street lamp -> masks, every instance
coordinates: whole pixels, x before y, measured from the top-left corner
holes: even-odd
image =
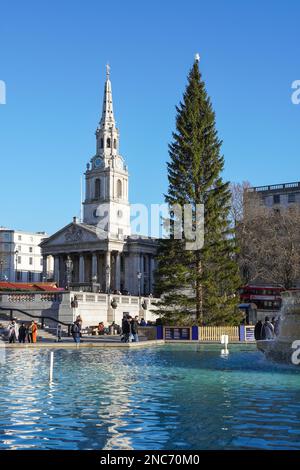
[[[109,287],[110,273],[110,267],[108,264],[106,267],[106,293],[109,294],[110,286]]]
[[[139,297],[141,297],[141,283],[142,273],[140,272],[137,273],[138,283],[138,287]]]
[[[15,276],[17,282],[18,279],[18,257],[19,251],[17,250],[15,250],[14,254],[15,254],[16,270],[16,274]]]
[[[70,256],[68,256],[66,261],[66,265],[67,281],[67,289],[69,290],[70,285],[71,281],[71,276],[73,268],[73,264],[72,260]]]

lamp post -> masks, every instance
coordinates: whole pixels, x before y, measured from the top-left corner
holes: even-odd
[[[137,273],[138,285],[138,294],[140,298],[141,296],[141,283],[142,273],[140,272]]]
[[[68,256],[66,261],[66,265],[67,281],[67,289],[69,290],[70,285],[71,281],[71,276],[73,268],[73,264],[72,260],[70,256]]]
[[[18,279],[18,257],[19,251],[17,250],[15,250],[14,254],[15,254],[16,270],[16,274],[15,276],[17,282]]]
[[[92,292],[97,292],[97,282],[98,278],[96,274],[93,276],[92,277]]]
[[[110,276],[110,267],[108,264],[106,267],[106,293],[109,294],[110,288],[109,284]]]

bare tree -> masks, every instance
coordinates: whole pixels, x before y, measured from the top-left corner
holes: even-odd
[[[232,225],[235,229],[242,220],[244,211],[245,198],[247,191],[251,186],[248,181],[245,181],[241,183],[231,183],[230,187],[231,191],[231,201],[230,216]]]
[[[298,284],[300,280],[300,207],[295,205],[289,208],[283,207],[275,209],[264,206],[260,198],[255,194],[250,194],[244,204],[244,214],[242,220],[238,225],[237,232],[237,237],[239,249],[239,261],[241,272],[245,282],[252,282],[261,281],[279,285],[285,288],[290,288]]]

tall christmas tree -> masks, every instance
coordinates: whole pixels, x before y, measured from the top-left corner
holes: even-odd
[[[188,83],[182,101],[177,108],[176,130],[173,134],[173,140],[169,147],[168,179],[169,183],[168,190],[165,200],[171,206],[189,204],[192,209],[193,226],[196,227],[196,212],[199,204],[204,204],[204,244],[202,248],[187,250],[186,240],[175,238],[174,220],[171,216],[171,239],[160,240],[158,256],[158,268],[156,274],[156,292],[163,296],[160,305],[160,312],[167,322],[190,322],[194,318],[198,324],[234,324],[239,318],[235,308],[237,302],[236,291],[239,284],[238,268],[235,258],[235,245],[229,219],[230,202],[231,198],[229,183],[223,181],[221,175],[224,165],[224,159],[220,152],[221,142],[218,137],[215,125],[215,115],[199,70],[199,59],[197,55],[188,76]]]

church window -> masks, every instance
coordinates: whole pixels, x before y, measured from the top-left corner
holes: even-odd
[[[101,149],[103,149],[104,141],[103,143],[103,139],[102,137],[100,143]]]
[[[100,180],[98,177],[95,181],[95,199],[99,199],[100,197]]]
[[[115,138],[114,140],[114,149],[118,148],[117,147],[117,142]]]
[[[122,197],[122,183],[120,179],[118,179],[117,184],[117,197],[120,198]]]
[[[107,138],[107,148],[111,148],[111,139],[109,138]]]

